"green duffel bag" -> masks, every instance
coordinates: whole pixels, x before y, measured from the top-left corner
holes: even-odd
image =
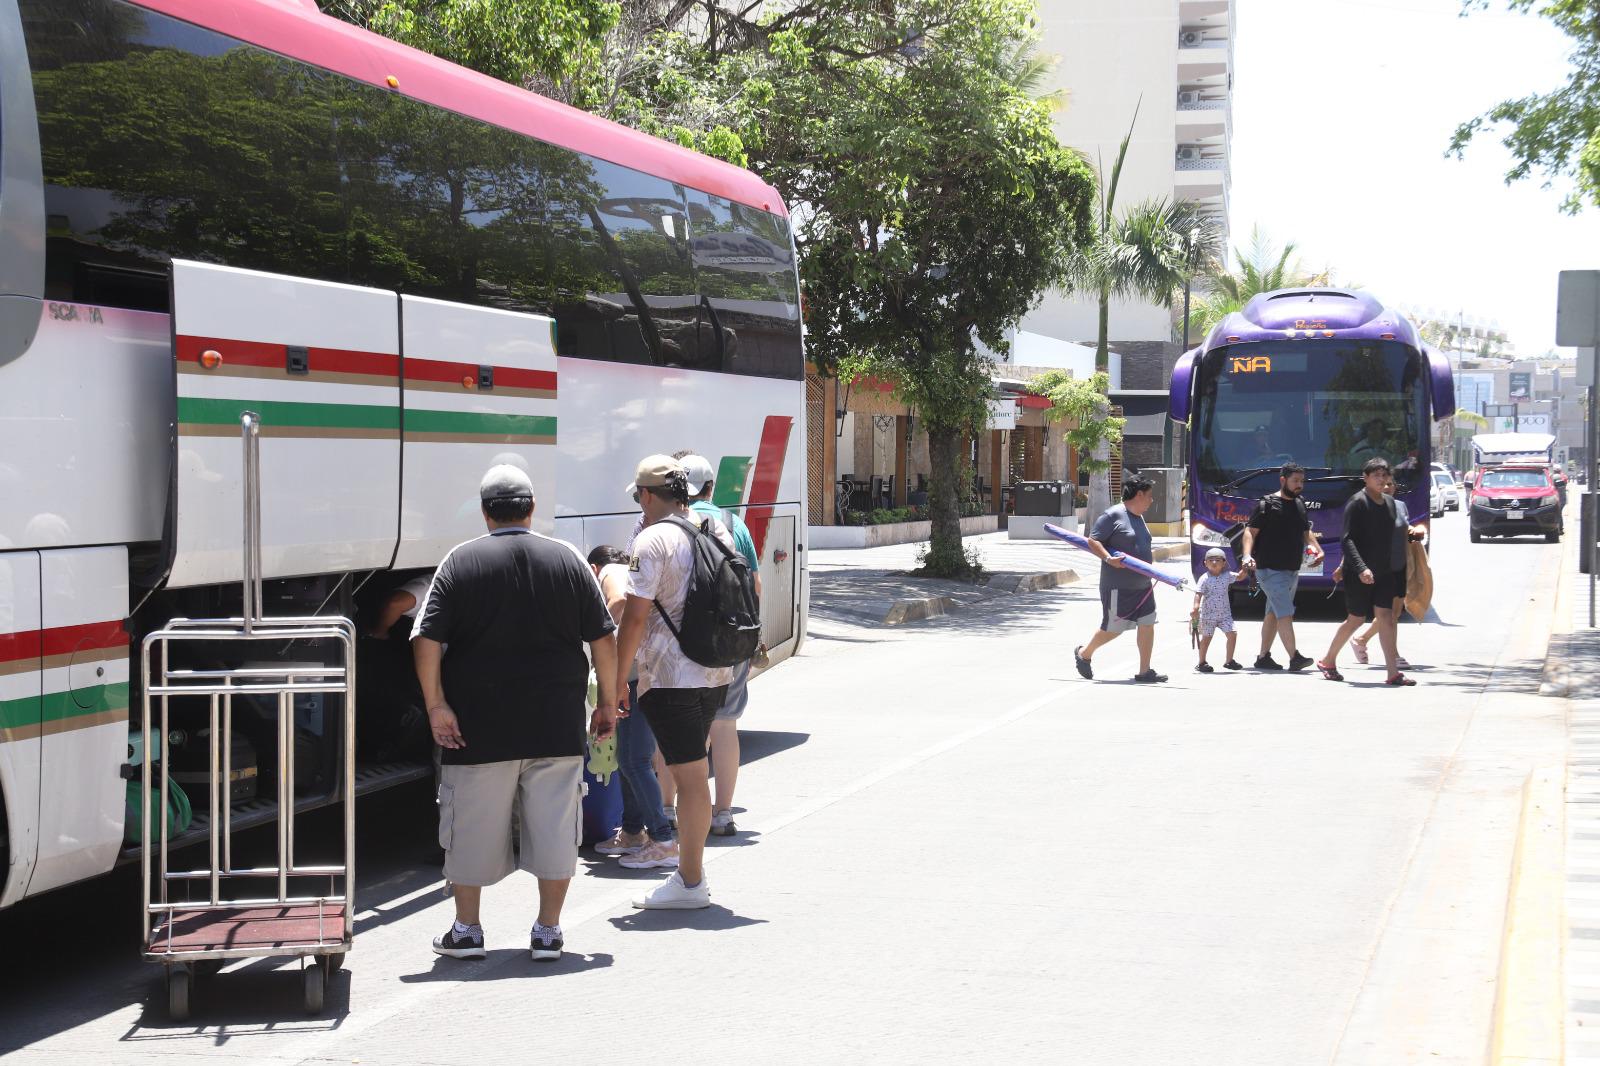
[[[193,817],[191,804],[185,792],[177,782],[169,780],[166,819],[166,833],[169,840],[192,825]],[[143,809],[140,799],[142,782],[136,780],[127,782],[124,839],[129,844],[141,844]]]

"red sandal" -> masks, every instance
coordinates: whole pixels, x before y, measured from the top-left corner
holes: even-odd
[[[1402,673],[1398,673],[1391,677],[1387,678],[1384,684],[1388,686],[1399,687],[1411,687],[1417,685],[1417,681],[1407,677]]]
[[[1344,681],[1343,675],[1332,665],[1326,664],[1319,660],[1315,664],[1322,676],[1326,680],[1340,682]]]

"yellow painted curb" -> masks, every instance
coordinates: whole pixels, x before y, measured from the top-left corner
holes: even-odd
[[[1535,768],[1526,781],[1511,874],[1490,1047],[1490,1063],[1494,1066],[1549,1063],[1555,1066],[1563,1061],[1565,1021],[1564,976],[1565,768],[1559,765]]]

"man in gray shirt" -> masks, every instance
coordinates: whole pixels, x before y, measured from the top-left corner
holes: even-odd
[[[1098,518],[1088,539],[1092,551],[1102,560],[1099,583],[1103,622],[1087,644],[1074,649],[1075,666],[1084,679],[1093,679],[1092,657],[1099,648],[1129,629],[1137,629],[1139,671],[1132,680],[1142,683],[1160,683],[1169,679],[1151,668],[1155,623],[1154,582],[1123,565],[1122,555],[1149,563],[1153,561],[1152,537],[1142,516],[1153,503],[1153,481],[1136,475],[1124,481],[1121,505],[1111,507]]]

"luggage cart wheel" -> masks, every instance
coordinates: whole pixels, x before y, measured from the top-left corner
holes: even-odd
[[[340,952],[323,956],[322,959],[329,977],[342,969],[346,953]]]
[[[192,987],[192,975],[186,966],[176,965],[168,967],[167,978],[168,1014],[173,1021],[187,1021],[190,1015],[190,995]]]
[[[322,966],[314,963],[303,970],[304,992],[304,1005],[308,1014],[317,1014],[323,1010],[326,972]]]

